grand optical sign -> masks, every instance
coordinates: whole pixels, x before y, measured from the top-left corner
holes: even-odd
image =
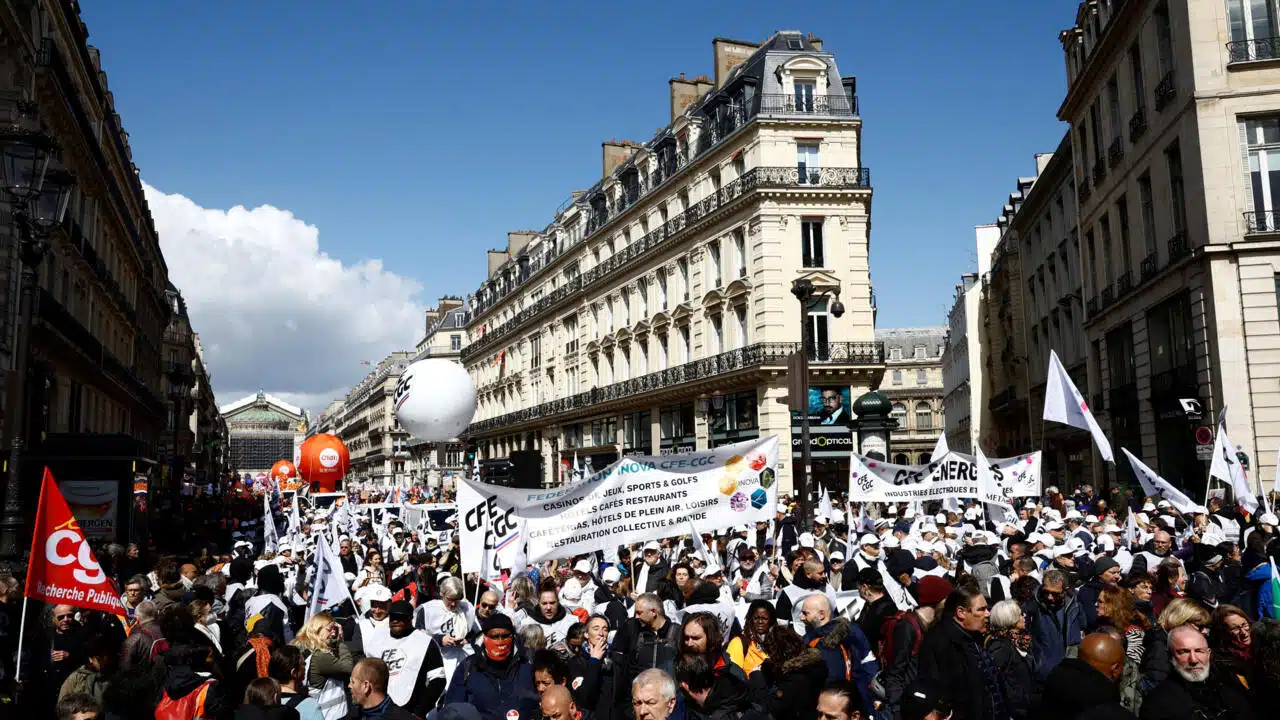
[[[979,498],[988,502],[1004,502],[1013,497],[1035,497],[1041,495],[1041,452],[1036,452],[1009,458],[987,459],[992,487],[982,487],[977,457],[952,451],[939,459],[923,465],[899,465],[856,454],[852,455],[850,465],[849,496],[851,501],[891,502],[926,500],[953,497]]]

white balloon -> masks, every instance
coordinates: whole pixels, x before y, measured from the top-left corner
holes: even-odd
[[[477,406],[476,392],[470,377],[461,364],[439,358],[422,360],[411,364],[400,378],[394,397],[397,420],[416,438],[430,442],[442,442],[455,438],[470,424]]]

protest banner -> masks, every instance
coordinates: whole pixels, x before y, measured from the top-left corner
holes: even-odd
[[[1009,497],[1038,497],[1041,492],[1041,452],[1036,452],[1009,458],[987,459],[994,487],[983,487],[975,456],[953,452],[923,465],[898,465],[855,454],[850,458],[849,500],[855,502],[904,502],[959,497],[977,498],[987,502],[1006,503]]]
[[[531,562],[595,551],[606,545],[632,544],[684,534],[692,521],[701,530],[714,530],[771,519],[777,502],[778,438],[773,436],[685,454],[625,457],[580,482],[561,488],[530,490],[501,487],[463,480],[458,491],[463,572],[478,568],[486,544],[491,551],[524,526],[524,541]],[[486,535],[486,522],[492,527]]]

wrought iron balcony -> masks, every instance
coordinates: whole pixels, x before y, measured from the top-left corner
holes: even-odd
[[[1243,213],[1246,223],[1246,232],[1249,234],[1271,233],[1280,232],[1280,211],[1252,211]]]
[[[993,412],[1000,412],[1007,409],[1016,399],[1016,386],[1011,386],[997,393],[989,400],[988,409]]]
[[[1280,36],[1258,39],[1227,42],[1228,64],[1280,59]]]
[[[1122,297],[1132,291],[1134,285],[1132,272],[1128,270],[1124,270],[1117,278],[1115,285],[1117,298]]]
[[[1098,297],[1092,297],[1086,303],[1086,312],[1087,316],[1091,317],[1097,314],[1099,309]]]
[[[1078,183],[1077,188],[1078,201],[1080,205],[1084,205],[1088,201],[1091,196],[1092,190],[1087,177],[1081,177]]]
[[[1148,126],[1145,114],[1145,106],[1138,106],[1129,121],[1129,139],[1131,143],[1135,142],[1139,138],[1146,132]]]
[[[1109,307],[1116,300],[1115,285],[1109,284],[1102,289],[1100,296],[1100,307],[1103,308]]]
[[[1105,179],[1107,174],[1107,166],[1101,157],[1096,157],[1092,172],[1093,182],[1096,187],[1100,186]]]
[[[766,366],[784,367],[790,355],[799,349],[800,343],[759,343],[573,395],[471,424],[465,434],[472,435],[571,412],[591,410],[602,404],[710,379],[719,375]],[[884,361],[884,346],[882,342],[836,342],[810,347],[810,361],[816,363],[859,365],[882,365]]]
[[[666,247],[668,242],[683,235],[686,230],[713,213],[760,189],[815,188],[846,190],[871,189],[870,169],[866,168],[832,168],[806,169],[802,182],[799,167],[758,167],[747,171],[741,176],[633,242],[602,262],[569,281],[519,312],[504,324],[488,330],[461,351],[461,359],[465,361],[493,347],[530,321],[594,285],[610,278],[619,270],[660,247]]]
[[[1123,160],[1124,156],[1124,146],[1122,137],[1116,136],[1110,145],[1108,151],[1108,161],[1109,167],[1113,169],[1119,165]]]
[[[1152,375],[1151,386],[1151,392],[1153,397],[1172,395],[1180,397],[1193,397],[1198,393],[1199,385],[1195,364],[1178,366]]]
[[[1169,255],[1169,264],[1171,265],[1191,253],[1188,239],[1185,231],[1177,231],[1170,239],[1168,243]]]
[[[1161,111],[1176,97],[1177,91],[1177,87],[1175,81],[1174,71],[1170,69],[1160,81],[1155,88],[1156,110]]]
[[[776,115],[821,115],[858,116],[858,105],[856,95],[852,98],[842,94],[822,95],[766,94],[761,97],[761,113]]]
[[[1140,273],[1141,281],[1144,281],[1155,275],[1158,271],[1158,261],[1157,254],[1154,250],[1140,262]]]

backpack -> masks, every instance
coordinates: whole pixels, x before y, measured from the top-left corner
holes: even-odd
[[[899,611],[887,617],[882,621],[877,659],[882,668],[890,665],[894,654],[893,641],[894,632],[899,623],[905,621],[911,626],[915,633],[911,651],[912,656],[917,654],[923,638],[923,630],[919,618],[914,611]]]
[[[179,699],[171,699],[167,694],[163,694],[155,711],[155,720],[198,720],[204,716],[206,698],[210,688],[215,681],[209,678],[196,689]]]
[[[842,642],[839,647],[843,657],[845,668],[845,675],[844,680],[851,681],[853,677],[853,671],[851,659],[847,648]],[[815,638],[808,643],[809,648],[816,648],[822,638]]]

